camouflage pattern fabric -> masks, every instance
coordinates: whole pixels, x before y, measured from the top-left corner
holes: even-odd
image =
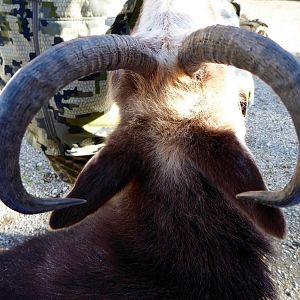
[[[39,54],[55,44],[82,36],[108,33],[123,34],[129,34],[138,16],[142,1],[134,0],[107,0],[0,0],[0,91],[16,71]],[[106,72],[100,72],[71,83],[53,97],[50,101],[36,116],[27,130],[27,137],[30,143],[36,147],[41,148],[52,163],[54,168],[62,175],[72,181],[87,160],[102,147],[105,139],[118,123],[118,110],[106,98],[107,89],[106,84],[107,77]],[[34,28],[34,16],[35,12],[38,19],[37,29]],[[34,44],[37,39],[38,45]]]
[[[235,9],[237,14],[240,18],[240,27],[267,37],[268,35],[267,33],[268,29],[268,25],[258,19],[254,19],[252,20],[247,17],[247,15],[243,14],[241,14],[241,7],[240,0],[228,0],[231,2]]]
[[[268,35],[267,30],[268,32],[268,25],[261,21],[262,20],[256,19],[251,20],[244,14],[242,14],[240,18],[240,27],[267,37]]]

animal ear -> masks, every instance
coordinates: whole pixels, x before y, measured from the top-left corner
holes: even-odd
[[[284,238],[286,231],[286,225],[284,216],[281,210],[277,208],[255,203],[252,201],[239,200],[234,196],[242,190],[244,191],[267,190],[261,175],[250,153],[241,147],[240,151],[243,156],[242,159],[235,160],[232,166],[232,173],[234,177],[235,185],[231,192],[232,197],[231,197],[233,204],[249,217],[258,227],[266,233],[280,239]],[[241,158],[241,155],[237,156]]]
[[[266,233],[278,238],[284,238],[286,231],[286,223],[283,214],[279,208],[271,207],[251,202],[250,201],[239,200],[234,196],[240,192],[262,190],[267,190],[261,175],[249,151],[242,146],[241,146],[234,149],[236,159],[231,162],[231,167],[224,162],[224,168],[231,168],[230,172],[233,184],[231,188],[224,183],[222,185],[223,190],[230,194],[233,204],[244,213],[261,229]]]
[[[259,204],[253,203],[249,203],[241,202],[240,200],[234,199],[235,205],[244,213],[262,230],[266,233],[280,239],[284,238],[286,231],[286,225],[284,216],[282,212],[279,208],[271,207]]]
[[[202,168],[203,172],[227,198],[233,206],[237,208],[262,230],[266,233],[278,238],[283,238],[286,230],[286,226],[284,217],[280,209],[237,199],[236,195],[242,192],[251,191],[265,190],[266,188],[261,175],[250,152],[236,137],[234,133],[225,131],[221,132],[210,132],[205,135],[203,133],[199,139],[201,146],[197,154],[197,164]],[[206,150],[203,145],[210,145]],[[203,141],[204,137],[205,143]]]
[[[132,147],[128,147],[129,141],[125,143],[123,139],[120,138],[122,145],[120,145],[111,143],[107,145],[89,161],[79,175],[72,190],[67,197],[74,197],[88,200],[85,204],[69,207],[62,209],[56,210],[51,214],[49,222],[52,229],[57,229],[70,226],[82,220],[86,217],[94,212],[102,206],[127,184],[133,177],[135,173],[138,160],[137,157],[133,151],[128,151],[128,149],[132,149]],[[123,145],[127,146],[125,150]]]

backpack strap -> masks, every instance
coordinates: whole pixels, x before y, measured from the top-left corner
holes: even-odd
[[[143,2],[143,0],[128,0],[124,5],[122,11],[117,15],[113,24],[112,25],[106,33],[107,34],[129,35],[131,31],[134,27],[138,19]]]
[[[53,117],[48,107],[48,103],[45,103],[42,108],[41,111],[42,116],[44,120],[45,127],[44,129],[46,133],[48,138],[55,141],[61,152],[63,153],[64,149],[62,144],[61,143],[57,138],[57,136],[55,126],[53,121]],[[36,56],[40,55],[41,54],[38,36],[39,28],[39,14],[40,4],[41,0],[31,0],[32,2],[32,20],[33,40],[34,48]]]

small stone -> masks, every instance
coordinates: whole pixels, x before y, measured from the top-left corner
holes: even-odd
[[[300,241],[298,242],[299,241],[294,241],[293,240],[292,245],[296,247],[300,247]]]
[[[287,290],[288,291],[285,291],[286,296],[291,297],[292,296],[291,292]]]
[[[63,186],[62,192],[64,193],[68,191],[69,189],[69,188],[65,186],[64,188]]]
[[[58,190],[57,189],[53,189],[51,192],[52,195],[57,195],[58,194]]]

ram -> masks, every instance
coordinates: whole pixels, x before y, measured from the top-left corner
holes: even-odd
[[[299,137],[300,115],[300,66],[293,58],[271,40],[237,28],[238,20],[229,1],[206,0],[145,0],[133,36],[118,36],[112,35],[88,37],[57,45],[24,67],[7,85],[1,94],[0,113],[0,198],[9,207],[22,213],[36,213],[53,210],[49,224],[58,230],[30,240],[0,255],[0,299],[268,299],[275,299],[276,295],[267,266],[267,257],[272,251],[266,234],[281,238],[285,235],[285,220],[278,206],[299,204],[299,166],[288,186],[282,192],[268,192],[251,153],[244,142],[245,127],[240,105],[240,85],[235,67],[249,71],[268,83],[282,99],[291,115]],[[66,199],[38,199],[27,193],[21,183],[18,161],[21,141],[27,126],[34,115],[49,98],[69,82],[100,70],[111,70],[109,94],[120,108],[120,123],[108,139],[105,147],[89,161],[79,176],[72,190]]]

